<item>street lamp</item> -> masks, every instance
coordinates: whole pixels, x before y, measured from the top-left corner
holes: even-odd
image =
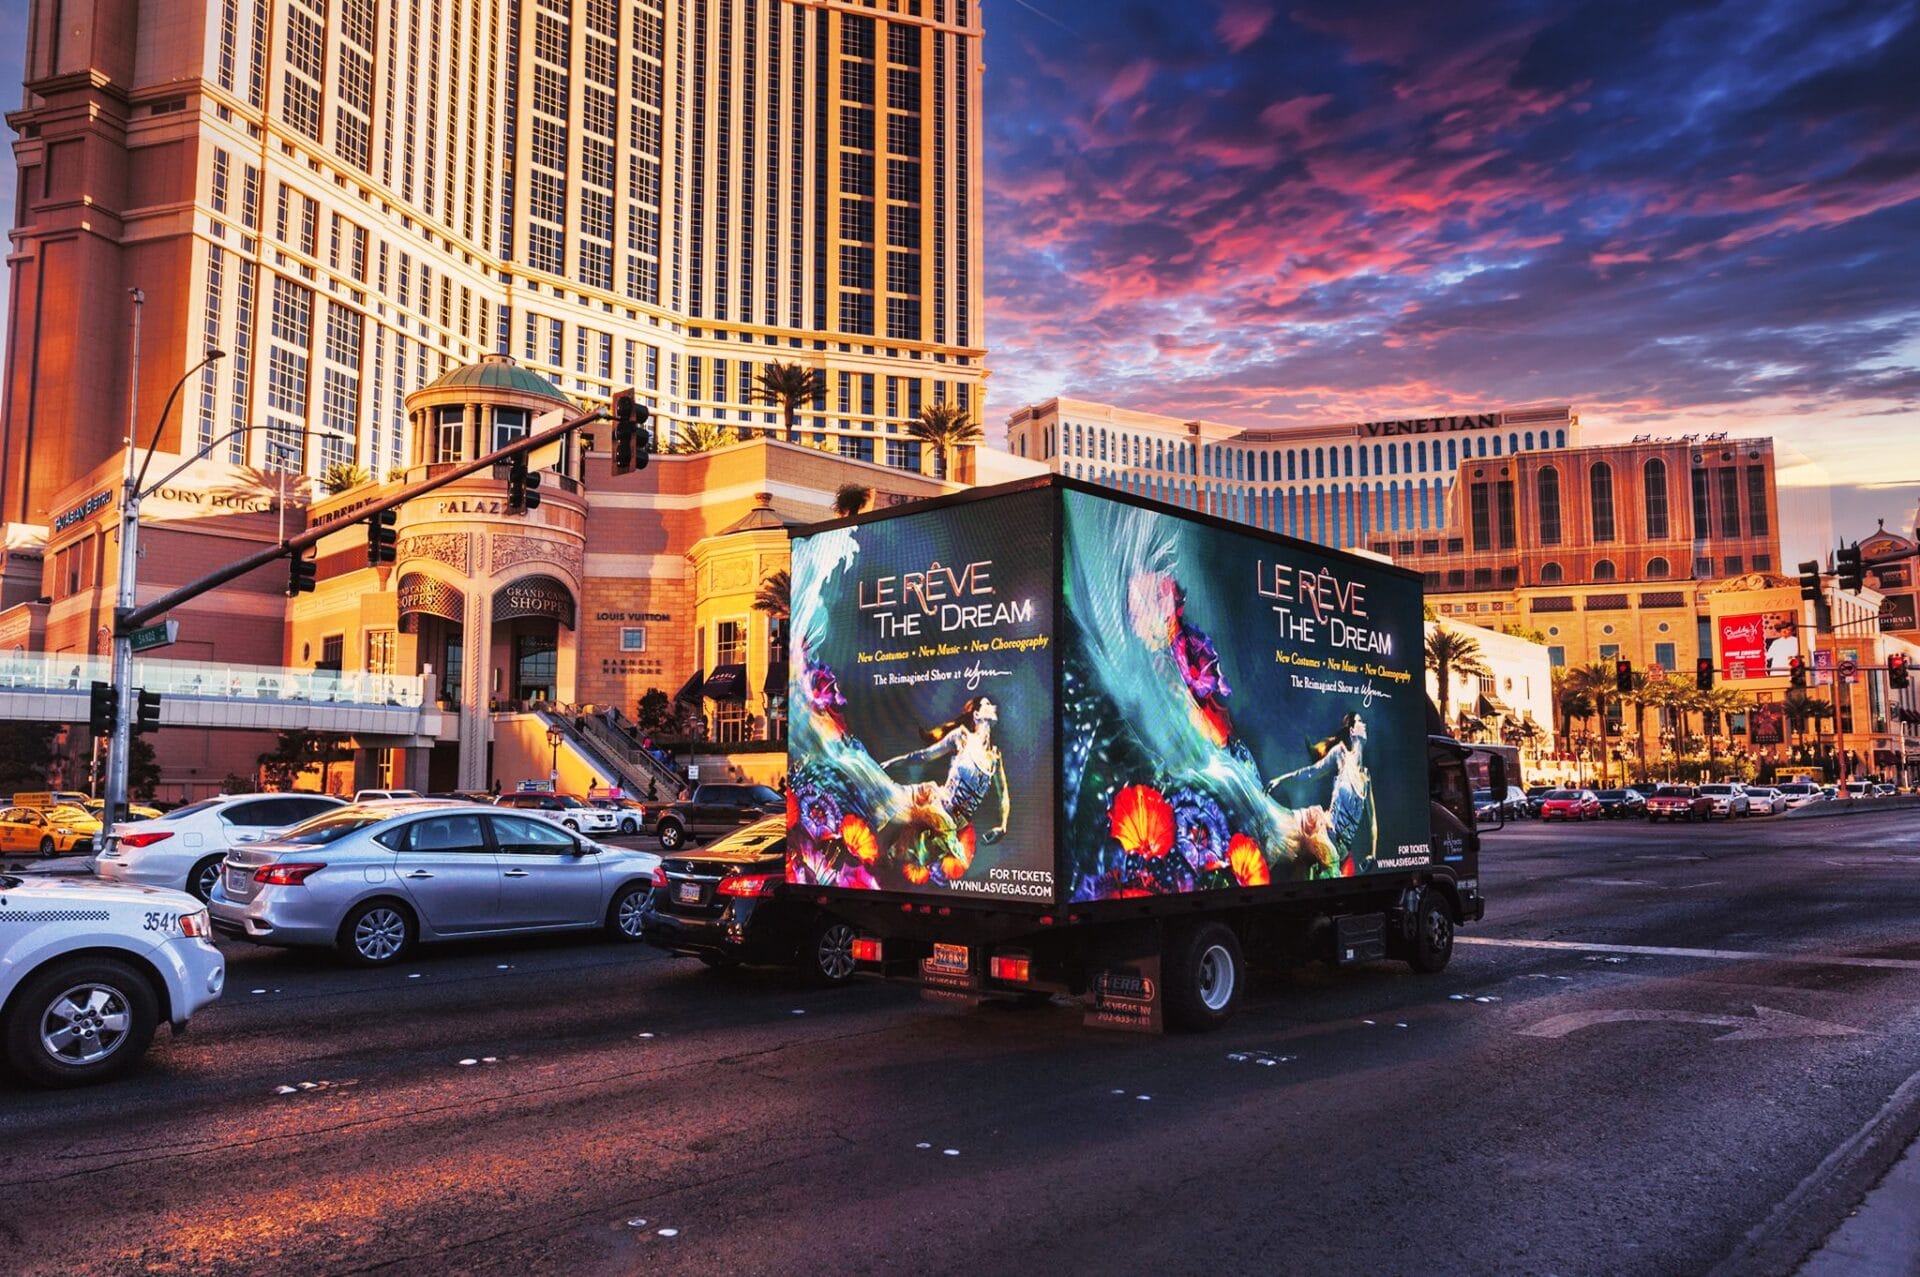
[[[551,749],[550,774],[550,785],[553,791],[558,793],[558,749],[566,738],[565,730],[557,726],[550,726],[545,734]]]

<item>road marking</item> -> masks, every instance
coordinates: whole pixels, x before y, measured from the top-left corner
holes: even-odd
[[[1619,886],[1646,887],[1654,885],[1650,880],[1598,878],[1585,877],[1567,880],[1573,883],[1588,885]]]
[[[1808,965],[1831,965],[1893,970],[1920,971],[1920,960],[1695,948],[1626,945],[1496,937],[1462,936],[1455,937],[1458,944],[1566,951],[1688,958],[1729,961],[1769,961]]]
[[[1862,1031],[1851,1027],[1762,1006],[1755,1004],[1753,1016],[1724,1015],[1665,1009],[1623,1009],[1576,1012],[1551,1017],[1520,1031],[1523,1036],[1561,1038],[1585,1028],[1608,1023],[1647,1022],[1689,1023],[1732,1028],[1733,1032],[1718,1036],[1715,1041],[1746,1041],[1798,1037],[1828,1037],[1854,1035]]]

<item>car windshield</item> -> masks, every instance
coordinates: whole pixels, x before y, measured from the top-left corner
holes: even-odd
[[[560,807],[569,808],[580,808],[588,805],[576,797],[568,795],[555,795],[555,801]]]
[[[302,823],[273,841],[279,843],[307,846],[322,846],[330,844],[366,828],[395,818],[389,813],[356,811],[349,814],[328,813]]]
[[[1606,790],[1598,791],[1598,797],[1610,800],[1622,800],[1627,797],[1628,791],[1621,789],[1610,789]]]
[[[1673,798],[1690,798],[1694,796],[1690,789],[1683,787],[1662,786],[1656,792],[1654,797]]]
[[[1550,791],[1543,796],[1550,800],[1571,800],[1579,797],[1572,791],[1560,789]]]
[[[51,818],[70,819],[79,818],[92,819],[91,815],[82,808],[71,804],[59,804],[48,809],[46,814]]]
[[[1709,794],[1728,794],[1732,792],[1732,786],[1721,784],[1701,785],[1701,792]]]
[[[161,815],[158,820],[173,821],[214,809],[229,801],[228,795],[204,800],[181,807]]]
[[[1474,800],[1480,802],[1492,801],[1492,792],[1488,789],[1475,789],[1473,793]]]
[[[9,875],[0,875],[0,890],[12,890],[19,889],[23,884],[23,880],[17,877]]]

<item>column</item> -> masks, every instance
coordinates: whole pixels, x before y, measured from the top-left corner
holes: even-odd
[[[469,573],[465,587],[463,622],[463,675],[460,693],[459,751],[459,789],[486,790],[491,779],[486,775],[491,723],[490,697],[491,597],[483,572]],[[471,546],[471,563],[480,565],[484,538],[469,533]]]

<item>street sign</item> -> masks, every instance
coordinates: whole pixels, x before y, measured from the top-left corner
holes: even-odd
[[[136,652],[172,645],[177,641],[180,623],[176,620],[168,620],[134,630],[130,636],[131,649]]]
[[[1840,661],[1839,669],[1842,682],[1850,684],[1857,681],[1858,667],[1856,658],[1846,657]]]

